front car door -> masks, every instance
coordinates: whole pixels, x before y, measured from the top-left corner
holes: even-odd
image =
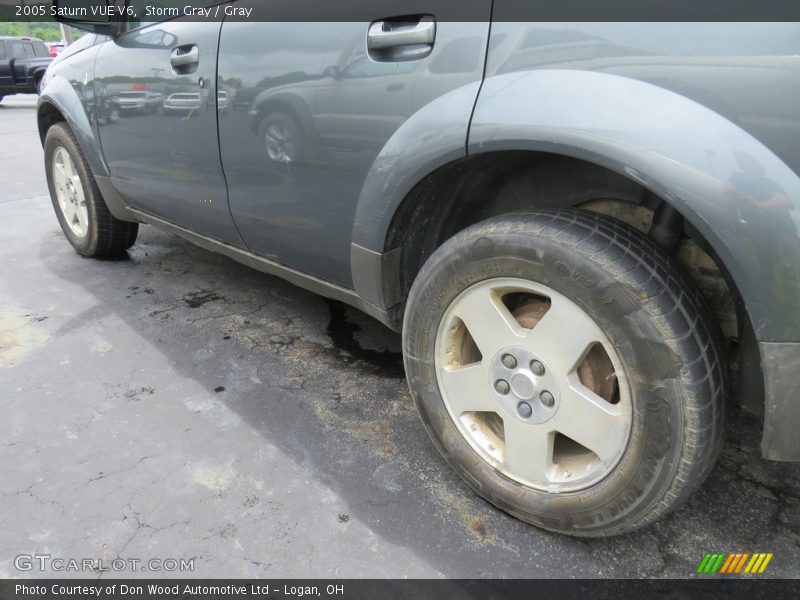
[[[482,13],[474,22],[436,22],[434,42],[414,58],[400,61],[393,55],[367,55],[370,24],[408,14],[391,0],[356,1],[357,9],[345,23],[345,13],[337,13],[339,20],[307,22],[322,5],[314,0],[297,0],[271,20],[279,5],[255,0],[240,0],[231,6],[255,9],[250,21],[225,20],[220,39],[219,84],[231,100],[231,111],[220,119],[220,148],[228,185],[231,211],[249,250],[303,272],[352,289],[353,285],[350,268],[351,234],[359,194],[374,161],[391,136],[410,117],[438,95],[480,81],[488,37],[491,0],[470,0],[472,14]],[[467,41],[461,50],[474,57],[470,67],[441,78],[447,85],[431,85],[429,70],[444,49],[459,38]],[[436,0],[412,3],[422,14],[439,14]],[[469,113],[464,114],[465,136]],[[445,72],[455,71],[439,64]]]
[[[237,245],[242,244],[228,209],[227,192],[218,149],[217,124],[216,61],[221,22],[206,21],[198,22],[177,18],[159,22],[127,22],[123,34],[104,44],[99,52],[95,69],[97,102],[109,108],[108,112],[120,118],[99,120],[99,137],[114,185],[132,207],[212,238]],[[151,2],[137,0],[132,3],[139,10]]]

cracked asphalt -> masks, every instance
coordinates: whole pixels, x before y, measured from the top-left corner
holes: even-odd
[[[75,559],[194,559],[195,577],[689,577],[706,551],[774,552],[766,577],[798,577],[800,552],[800,465],[764,462],[758,455],[760,418],[732,411],[723,459],[691,501],[656,525],[630,536],[603,540],[577,540],[540,531],[508,517],[472,494],[441,460],[417,419],[403,376],[399,337],[365,316],[146,226],[124,260],[99,262],[75,255],[59,229],[47,193],[35,120],[35,97],[10,97],[0,104],[0,242],[3,251],[0,291],[0,578],[80,574],[16,570],[13,557],[23,553]],[[170,576],[178,573],[123,571],[116,576]]]

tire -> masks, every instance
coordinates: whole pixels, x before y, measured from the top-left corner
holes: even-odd
[[[303,136],[303,131],[298,122],[292,117],[282,112],[274,112],[266,114],[259,128],[259,138],[264,144],[265,151],[270,160],[288,164],[296,164],[303,161],[305,146]]]
[[[71,131],[65,123],[55,123],[47,132],[44,150],[46,175],[52,203],[63,232],[74,249],[83,256],[95,258],[109,258],[121,254],[135,243],[138,233],[138,223],[121,221],[113,217],[103,199],[86,161]],[[61,181],[58,172],[63,171],[59,166],[64,168],[66,174]],[[68,203],[72,208],[62,208],[62,199],[65,207]]]
[[[674,260],[644,234],[608,217],[581,211],[546,211],[502,216],[472,226],[448,241],[430,257],[414,282],[407,302],[403,331],[404,359],[411,392],[425,427],[447,462],[479,495],[506,512],[537,527],[574,536],[595,537],[617,535],[649,525],[677,506],[700,486],[717,460],[722,444],[726,378],[720,340],[715,321],[695,285]]]
[[[35,80],[35,91],[37,95],[41,95],[42,90],[43,80],[44,79],[43,74],[38,76],[37,76]]]

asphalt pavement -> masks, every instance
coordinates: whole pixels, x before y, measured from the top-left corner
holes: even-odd
[[[193,577],[682,577],[691,576],[706,551],[774,552],[765,576],[799,577],[800,566],[800,465],[764,462],[759,456],[760,418],[732,410],[723,458],[706,483],[688,503],[657,524],[630,536],[600,540],[578,540],[538,530],[505,515],[474,495],[445,465],[419,423],[404,380],[399,337],[364,315],[146,226],[126,258],[114,261],[85,260],[74,253],[59,229],[47,191],[35,116],[35,96],[17,96],[0,102],[0,412],[0,577],[79,576],[79,572],[19,570],[19,555],[48,555],[54,558],[128,561],[122,572],[94,572],[93,576],[176,576],[178,572],[146,572],[136,560],[193,560]]]

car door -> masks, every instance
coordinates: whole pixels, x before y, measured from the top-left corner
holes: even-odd
[[[5,93],[11,93],[14,86],[14,81],[12,77],[9,50],[10,45],[6,40],[0,39],[0,94]]]
[[[95,74],[97,101],[121,118],[98,120],[100,142],[115,186],[132,207],[209,237],[236,245],[242,245],[228,209],[227,192],[218,150],[216,96],[216,60],[221,22],[176,19],[158,22],[128,22],[122,34],[102,46],[96,59]],[[195,100],[188,103],[181,100],[188,97]]]
[[[332,3],[298,0],[290,4],[240,0],[232,6],[255,9],[249,20],[226,20],[221,31],[218,73],[221,87],[231,99],[232,110],[220,119],[220,146],[233,218],[250,250],[280,263],[351,289],[350,249],[353,220],[361,188],[378,154],[398,128],[426,103],[435,99],[416,90],[427,68],[449,42],[461,37],[472,41],[468,51],[476,56],[473,68],[448,79],[445,87],[436,89],[439,95],[480,80],[487,40],[490,0],[467,0],[471,14],[482,13],[474,22],[436,22],[432,28],[425,24],[428,15],[440,14],[444,3],[434,0],[413,2],[402,7],[390,0],[358,1],[339,8],[333,18],[313,17]],[[388,48],[374,53],[367,43],[371,25],[391,22],[400,29],[435,33],[431,45],[412,40],[407,47]],[[407,16],[411,5],[418,15]],[[402,23],[391,18],[402,15]]]

